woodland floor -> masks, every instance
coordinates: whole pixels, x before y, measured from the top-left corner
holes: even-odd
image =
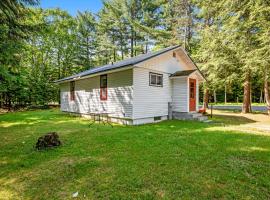
[[[114,128],[96,124],[89,128],[89,121],[64,114],[55,109],[48,110],[30,111],[0,114],[0,199],[72,199],[72,194],[78,192],[78,199],[270,199],[270,132],[268,128],[270,121],[268,116],[261,114],[244,115],[228,111],[214,111],[214,116],[211,123],[184,121],[165,121],[160,123],[137,126],[125,126],[115,125]],[[33,147],[38,137],[50,131],[58,132],[63,143],[62,147],[38,152]]]

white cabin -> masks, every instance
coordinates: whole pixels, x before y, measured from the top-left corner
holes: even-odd
[[[170,112],[178,114],[184,114],[198,112],[199,94],[199,85],[204,79],[202,74],[185,51],[179,46],[174,46],[159,51],[141,55],[112,64],[94,68],[72,76],[55,81],[60,84],[61,110],[66,112],[75,113],[87,116],[88,114],[100,112],[106,112],[116,122],[135,125],[147,123],[151,123],[169,118]]]

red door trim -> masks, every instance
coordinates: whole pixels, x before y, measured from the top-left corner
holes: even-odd
[[[189,110],[190,112],[195,111],[196,111],[196,79],[189,78]]]

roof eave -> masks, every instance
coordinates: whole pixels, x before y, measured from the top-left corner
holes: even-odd
[[[135,66],[132,65],[127,65],[120,67],[116,68],[103,71],[94,73],[87,75],[76,77],[68,79],[67,78],[69,77],[62,79],[61,79],[54,81],[55,84],[59,84],[72,81],[75,81],[88,78],[98,76],[104,74],[117,72],[131,69]]]

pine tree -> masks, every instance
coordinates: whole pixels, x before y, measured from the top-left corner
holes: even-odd
[[[97,24],[96,20],[93,14],[87,11],[83,13],[79,12],[76,18],[76,22],[77,26],[76,34],[77,50],[76,63],[80,66],[86,70],[87,69],[93,68],[96,64],[95,59],[96,59],[97,49],[97,32],[96,28]]]

